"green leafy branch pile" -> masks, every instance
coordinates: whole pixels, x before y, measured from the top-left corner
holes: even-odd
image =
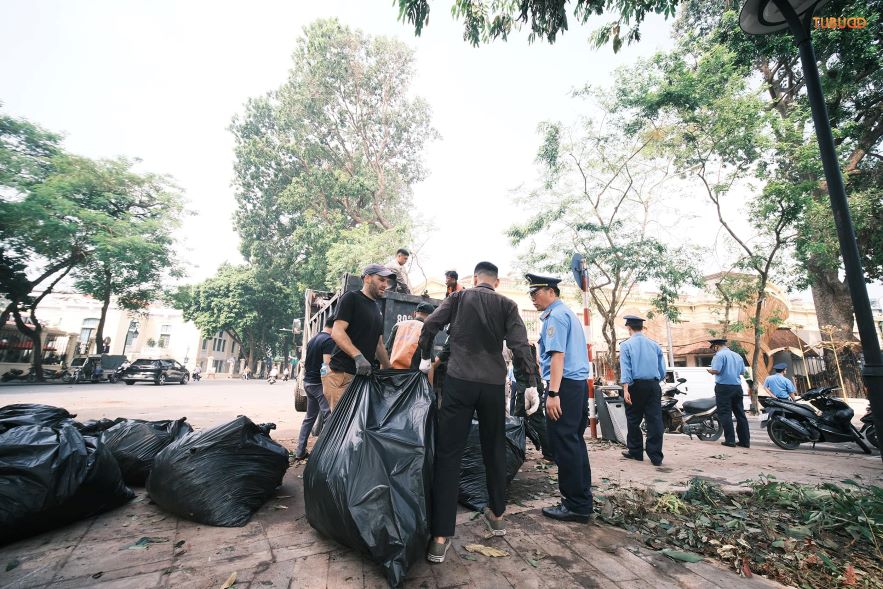
[[[748,482],[751,492],[744,494],[726,494],[716,485],[700,478],[693,478],[685,492],[659,494],[651,489],[619,489],[603,497],[596,497],[601,520],[638,534],[645,544],[677,560],[694,561],[701,558],[697,553],[724,561],[746,576],[759,573],[788,585],[804,588],[852,587],[883,588],[883,487],[864,486],[852,480],[843,481],[843,486],[828,484],[814,486],[776,481],[772,476]]]

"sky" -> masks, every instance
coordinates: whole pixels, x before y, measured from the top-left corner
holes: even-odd
[[[669,21],[650,16],[642,29],[642,41],[615,54],[609,47],[594,51],[586,40],[594,25],[574,26],[553,45],[527,43],[525,34],[475,49],[462,40],[462,27],[449,16],[450,0],[435,0],[428,28],[417,38],[409,26],[399,22],[393,0],[365,0],[308,2],[289,0],[218,1],[128,0],[5,0],[0,7],[0,101],[6,114],[23,117],[65,135],[65,146],[72,152],[95,158],[127,157],[140,159],[139,170],[170,175],[183,191],[193,215],[183,219],[180,256],[188,263],[189,281],[209,278],[223,261],[239,262],[238,237],[233,228],[233,139],[227,128],[247,99],[278,88],[286,79],[292,51],[304,25],[330,15],[369,34],[396,36],[415,50],[417,74],[411,92],[428,100],[440,139],[428,145],[424,154],[430,177],[414,187],[414,217],[430,221],[434,229],[418,239],[420,264],[431,277],[440,278],[448,268],[467,275],[478,260],[495,261],[504,273],[514,271],[517,253],[504,236],[504,230],[525,215],[512,202],[512,192],[536,179],[537,123],[548,120],[573,121],[589,112],[586,103],[569,97],[571,91],[586,84],[609,85],[613,69],[672,46]],[[715,224],[701,214],[683,222],[693,229],[679,228],[681,233],[716,238]],[[706,265],[719,263],[710,255]]]

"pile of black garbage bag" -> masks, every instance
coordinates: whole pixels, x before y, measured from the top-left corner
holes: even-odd
[[[71,415],[63,409],[42,405],[10,405],[0,409],[0,545],[93,516],[128,502],[135,495],[124,483],[115,458],[99,437],[82,433]]]
[[[248,417],[240,416],[234,420],[216,427],[191,433],[172,442],[156,455],[147,482],[147,490],[152,500],[163,509],[179,516],[209,525],[232,527],[245,525],[281,483],[289,464],[289,452],[270,438],[269,433],[275,424],[254,424]]]
[[[185,418],[153,422],[104,418],[80,423],[66,409],[38,404],[19,404],[0,407],[0,545],[87,518],[122,505],[135,496],[126,484],[146,485],[151,498],[164,510],[205,524],[224,526],[241,526],[276,491],[288,467],[288,451],[269,437],[273,424],[256,425],[242,415],[229,423],[195,433]]]
[[[422,558],[429,538],[429,506],[433,461],[435,396],[426,377],[418,371],[381,370],[368,377],[357,376],[337,405],[311,455],[304,473],[304,490],[307,519],[312,526],[327,537],[367,555],[385,568],[390,586],[401,586],[411,564]]]
[[[486,474],[480,441],[479,426],[477,421],[473,421],[469,433],[465,450],[461,462],[458,499],[461,504],[476,511],[482,511],[489,505],[489,500],[486,483]],[[526,434],[524,418],[514,417],[507,417],[505,427],[506,449],[506,467],[507,483],[512,481],[524,462],[526,453]]]
[[[117,460],[125,482],[130,485],[144,486],[158,453],[169,445],[193,432],[193,428],[187,423],[186,417],[176,420],[150,421],[134,420],[123,420],[106,429],[101,438]]]

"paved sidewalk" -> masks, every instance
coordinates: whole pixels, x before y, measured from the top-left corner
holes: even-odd
[[[0,586],[11,589],[49,587],[60,589],[93,587],[142,589],[158,587],[218,589],[235,571],[237,588],[303,588],[386,587],[381,568],[336,543],[323,539],[306,522],[302,490],[302,465],[291,467],[280,490],[244,528],[217,528],[200,525],[164,513],[148,500],[145,490],[136,488],[137,498],[130,504],[92,519],[0,548]],[[535,471],[529,461],[511,491],[522,498],[509,506],[507,536],[487,539],[483,523],[461,509],[455,543],[444,565],[414,564],[405,587],[498,587],[695,588],[713,587],[746,589],[781,586],[758,577],[746,580],[710,561],[694,564],[677,563],[646,548],[622,530],[597,523],[587,525],[554,523],[541,515],[540,508],[553,502],[554,486],[547,481],[548,471]],[[490,558],[465,552],[464,544],[481,543],[509,551],[509,557]],[[541,492],[541,499],[526,498]]]

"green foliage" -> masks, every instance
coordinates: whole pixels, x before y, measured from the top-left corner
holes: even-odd
[[[329,248],[327,256],[328,271],[325,286],[332,290],[339,285],[340,277],[343,273],[359,274],[366,265],[372,263],[384,263],[397,248],[391,248],[389,244],[407,243],[410,239],[410,225],[403,225],[383,231],[379,231],[368,225],[361,225],[356,227],[342,231],[338,240]]]
[[[174,307],[181,310],[185,319],[194,322],[202,332],[208,334],[226,331],[232,336],[249,358],[263,357],[264,349],[278,347],[285,338],[280,336],[279,329],[290,328],[295,314],[293,309],[291,291],[283,281],[254,267],[243,265],[222,265],[215,276],[195,285],[181,287],[167,296]]]
[[[451,11],[454,18],[462,21],[464,25],[463,39],[475,46],[498,39],[507,40],[509,35],[527,25],[530,32],[528,38],[530,42],[541,39],[553,44],[559,35],[567,31],[569,26],[567,5],[569,0],[546,1],[542,0],[494,0],[477,2],[470,0],[454,0]],[[647,15],[655,13],[673,17],[680,2],[673,0],[576,0],[570,3],[572,7],[572,17],[577,23],[584,24],[593,16],[613,13],[616,17],[592,33],[592,43],[596,46],[603,46],[610,41],[615,52],[621,48],[622,44],[640,41],[640,27]],[[429,22],[430,5],[428,0],[398,0],[399,10],[399,20],[413,25],[418,36]]]
[[[169,276],[180,276],[174,256],[174,239],[171,232],[179,226],[183,207],[180,195],[165,178],[152,175],[138,175],[131,170],[131,163],[125,160],[94,162],[83,178],[82,188],[95,195],[92,207],[110,212],[114,219],[113,226],[108,224],[104,231],[95,235],[92,254],[86,262],[75,270],[77,289],[101,301],[109,301],[111,296],[116,296],[119,307],[134,311],[144,308],[160,291],[162,279]]]
[[[413,54],[402,42],[383,37],[372,38],[332,20],[318,20],[306,28],[295,49],[289,78],[279,89],[247,102],[244,114],[235,118],[231,127],[236,141],[237,225],[245,258],[266,271],[285,276],[297,292],[338,278],[329,276],[329,260],[339,268],[352,262],[345,239],[358,227],[358,239],[375,242],[390,231],[405,234],[412,186],[426,175],[421,157],[424,143],[436,136],[426,101],[410,98],[410,85],[414,75]],[[333,260],[327,257],[334,246]]]

